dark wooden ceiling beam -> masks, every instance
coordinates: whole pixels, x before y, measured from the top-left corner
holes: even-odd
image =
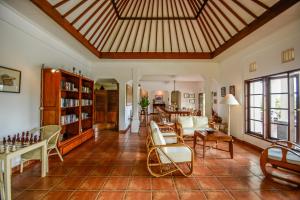
[[[191,52],[187,53],[181,52],[183,53],[171,52],[123,52],[101,52],[100,54],[100,58],[107,59],[211,59],[211,53],[205,52]]]
[[[103,1],[105,2],[102,2],[92,14],[82,23],[78,29],[79,32],[93,17],[99,12],[99,11],[107,2],[108,1]]]
[[[98,0],[95,0],[92,4],[85,9],[82,13],[71,22],[72,26],[74,24],[79,20],[92,8],[98,3]]]
[[[107,4],[107,5],[103,10],[103,12],[101,12],[91,25],[90,25],[83,35],[84,35],[85,38],[89,33],[99,21],[106,13],[106,12],[110,12],[114,9],[111,7],[111,4]],[[103,6],[105,5],[103,4],[102,4]],[[110,8],[112,9],[109,9]],[[104,19],[105,21],[105,18]]]
[[[246,27],[248,25],[246,21],[237,13],[223,0],[219,0],[223,5],[225,7],[238,19],[239,19],[240,23],[241,21]]]
[[[74,6],[62,16],[65,18],[73,12],[83,4],[87,2],[87,0],[81,0],[79,3]]]
[[[251,0],[260,6],[267,10],[268,8],[269,10],[269,6],[268,6],[259,0]]]
[[[59,2],[52,6],[55,8],[57,8],[70,1],[71,0],[63,0]]]
[[[224,14],[224,13],[214,1],[215,0],[210,0],[212,1],[209,1],[218,11],[227,21],[236,31],[237,32],[239,32],[239,30],[235,24],[227,17],[228,16]]]
[[[227,33],[228,35],[228,36],[232,37],[232,35],[224,24],[218,16],[219,15],[216,15],[215,11],[211,8],[209,4],[207,4],[207,7],[213,15],[218,21],[219,23]]]
[[[246,27],[243,29],[238,33],[217,49],[212,53],[213,57],[217,56],[226,50],[230,47],[250,34],[280,14],[295,4],[299,2],[299,0],[281,0],[276,3],[260,16]]]
[[[54,8],[49,2],[40,0],[31,0],[32,2],[42,10],[57,23],[62,27],[68,32],[82,44],[90,50],[94,55],[99,56],[99,53],[95,47],[89,43],[87,39],[86,39],[69,23],[66,19],[61,17],[60,13],[55,9]]]
[[[254,18],[256,19],[258,16],[254,13],[248,8],[246,6],[240,2],[236,0],[233,0],[234,4],[235,3],[250,15]]]

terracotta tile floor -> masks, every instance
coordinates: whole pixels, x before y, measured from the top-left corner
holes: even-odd
[[[269,200],[278,199],[285,199],[300,200],[300,189],[287,185],[280,184],[273,181],[265,179],[261,172],[259,165],[259,152],[243,146],[235,141],[234,146],[234,159],[229,159],[229,153],[213,149],[207,150],[207,154],[205,159],[202,158],[202,151],[200,146],[197,146],[195,157],[195,166],[193,176],[187,178],[180,176],[171,176],[160,178],[155,178],[151,177],[147,170],[146,165],[145,131],[139,135],[137,134],[119,134],[116,132],[106,131],[102,131],[99,137],[96,141],[92,139],[88,141],[68,154],[64,156],[64,162],[60,162],[58,158],[54,156],[50,160],[50,170],[47,177],[40,179],[40,163],[28,168],[21,174],[13,175],[13,195],[14,199],[47,199],[51,200],[76,199],[100,199],[119,200],[132,199],[137,200],[180,199],[184,200],[191,199],[216,199],[220,200],[231,199],[265,199]],[[219,147],[227,148],[227,144],[221,143]],[[186,144],[193,145],[189,140]]]

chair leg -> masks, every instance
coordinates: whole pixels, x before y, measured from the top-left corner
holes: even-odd
[[[20,169],[20,173],[23,173],[23,165],[24,163],[22,159],[21,160]]]
[[[54,148],[56,149],[58,156],[59,156],[61,161],[63,162],[63,159],[61,154],[60,153],[60,152],[57,147]]]

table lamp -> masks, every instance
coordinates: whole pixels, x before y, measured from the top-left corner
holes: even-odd
[[[239,103],[236,99],[232,94],[227,94],[224,98],[220,103],[223,104],[225,104],[229,106],[228,111],[228,135],[230,135],[230,107],[233,105],[239,105]]]

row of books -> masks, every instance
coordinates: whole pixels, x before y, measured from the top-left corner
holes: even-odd
[[[76,114],[72,114],[68,115],[65,115],[61,116],[61,125],[64,125],[73,123],[79,120],[78,119],[78,118]]]
[[[91,93],[91,89],[88,87],[86,87],[82,86],[82,91],[81,89],[82,93]]]
[[[89,113],[87,113],[83,112],[82,114],[81,112],[81,116],[82,120],[87,119],[91,117]]]
[[[71,82],[68,82],[64,80],[62,80],[61,83],[61,87],[63,90],[72,91],[78,92],[78,88],[75,88],[75,84]]]
[[[81,101],[82,105],[83,106],[89,106],[93,104],[93,100],[86,99],[82,99],[82,103]]]
[[[61,98],[61,107],[63,108],[70,107],[74,107],[79,106],[79,100],[77,99],[67,99]]]

